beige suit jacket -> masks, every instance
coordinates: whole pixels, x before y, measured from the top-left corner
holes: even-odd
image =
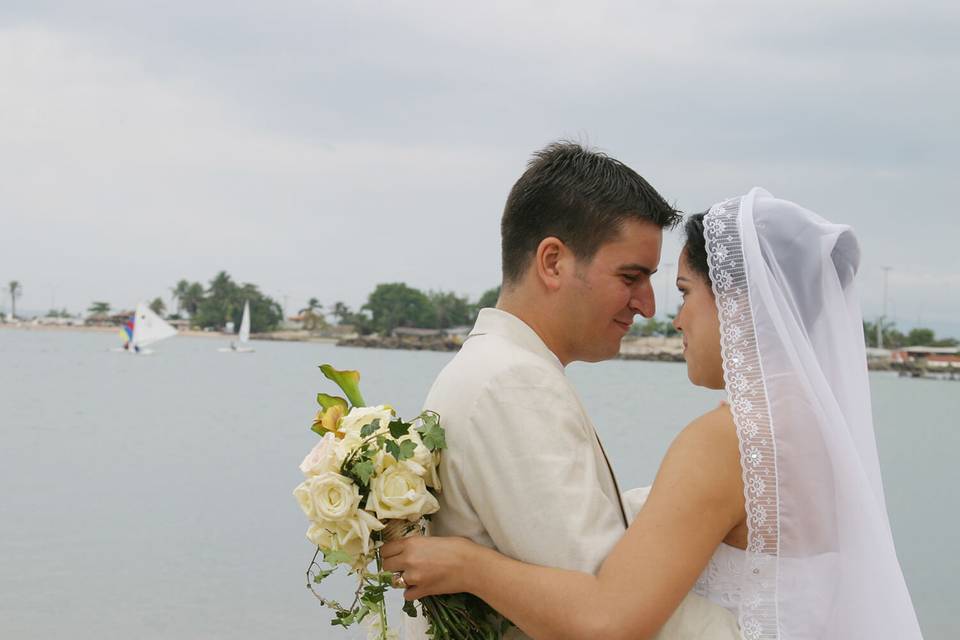
[[[442,489],[439,512],[432,518],[432,535],[465,537],[522,561],[595,574],[629,524],[617,484],[593,425],[558,359],[527,324],[505,311],[484,308],[461,350],[438,376],[423,406],[438,413],[446,433],[447,444],[440,470]],[[408,624],[406,638],[425,637],[421,623]],[[512,629],[507,638],[527,638],[518,629]]]

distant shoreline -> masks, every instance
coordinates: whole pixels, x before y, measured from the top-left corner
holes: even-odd
[[[23,323],[16,324],[10,323],[0,323],[0,329],[16,329],[30,331],[110,333],[119,335],[122,330],[121,326],[98,326],[58,325]],[[328,337],[314,336],[302,331],[276,331],[268,333],[251,334],[251,340],[324,343],[336,343],[339,339]],[[177,331],[177,336],[216,338],[225,339],[236,338],[236,334],[227,333],[219,331],[207,331],[192,329],[181,329]]]
[[[267,333],[251,334],[251,340],[264,341],[334,344],[338,346],[373,349],[414,351],[455,352],[462,346],[463,338],[446,336],[417,337],[411,336],[361,336],[347,339],[325,336],[318,336],[302,330],[281,330]],[[681,363],[685,361],[682,349],[682,339],[678,337],[628,337],[623,342],[617,359],[626,360]],[[20,323],[0,323],[0,329],[16,329],[34,331],[111,333],[118,334],[122,329],[118,326],[81,326]],[[233,339],[236,335],[217,331],[187,330],[178,330],[178,335],[197,338]],[[870,371],[898,371],[898,367],[892,365],[888,362],[870,359],[867,364]]]

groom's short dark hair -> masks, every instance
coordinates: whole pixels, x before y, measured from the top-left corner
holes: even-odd
[[[541,241],[547,237],[557,237],[567,245],[578,259],[590,261],[603,244],[615,238],[627,219],[650,222],[661,228],[671,228],[679,222],[680,216],[643,177],[616,159],[573,142],[558,141],[535,153],[524,173],[513,186],[507,200],[501,223],[503,280],[505,284],[515,283],[521,278]]]

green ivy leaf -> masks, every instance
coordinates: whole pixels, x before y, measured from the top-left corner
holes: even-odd
[[[363,595],[360,600],[369,606],[374,607],[380,605],[383,601],[387,586],[379,585],[371,585],[364,588]]]
[[[429,420],[425,416],[424,423],[418,430],[421,434],[424,445],[431,451],[441,450],[446,448],[445,432],[438,422],[435,418]]]
[[[381,420],[377,419],[362,427],[360,434],[361,438],[366,438],[374,434],[380,427],[380,421]]]
[[[390,433],[392,437],[398,439],[408,434],[409,432],[410,424],[398,419],[391,422],[389,426]]]
[[[406,440],[401,442],[399,448],[399,455],[395,456],[398,461],[406,460],[413,457],[417,444],[411,440]]]
[[[416,607],[413,601],[406,601],[402,608],[403,612],[407,614],[410,618],[417,618],[418,614]]]
[[[392,440],[388,440],[386,443],[386,450],[388,454],[392,455],[395,459],[399,460],[401,451],[399,446],[396,441]]]
[[[322,570],[313,576],[313,583],[317,584],[321,583],[324,579],[328,577],[335,572],[332,568],[331,570]]]
[[[337,549],[335,550],[323,550],[324,561],[333,566],[340,564],[353,564],[354,558],[342,550]]]
[[[352,467],[352,472],[360,482],[361,485],[365,487],[369,485],[369,481],[374,473],[374,466],[372,461],[366,459],[360,462],[359,462]]]

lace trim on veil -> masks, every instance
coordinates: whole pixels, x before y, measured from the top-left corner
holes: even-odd
[[[748,544],[739,581],[714,584],[712,592],[721,591],[724,600],[739,603],[739,621],[743,637],[749,640],[777,640],[779,636],[777,592],[779,542],[778,482],[774,431],[762,369],[748,284],[748,276],[741,236],[741,204],[748,197],[731,199],[713,206],[703,220],[710,277],[718,310],[725,384],[739,442],[748,528]],[[709,571],[703,578],[710,581]]]

